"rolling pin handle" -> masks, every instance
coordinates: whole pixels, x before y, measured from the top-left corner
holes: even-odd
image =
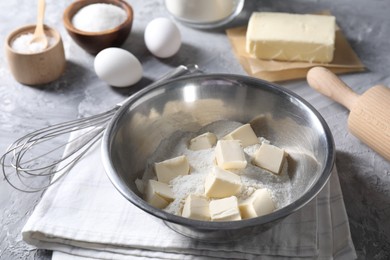
[[[333,73],[327,69],[323,67],[313,67],[308,71],[307,76],[307,81],[310,86],[319,92],[337,102],[341,104],[350,110],[354,107],[359,97],[356,93],[339,78]]]

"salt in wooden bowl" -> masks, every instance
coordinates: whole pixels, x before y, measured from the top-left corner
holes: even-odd
[[[59,78],[64,72],[66,65],[66,61],[63,44],[60,34],[54,29],[45,25],[44,29],[46,36],[52,39],[52,43],[45,49],[30,53],[14,49],[13,44],[16,39],[22,35],[29,34],[33,34],[35,29],[36,25],[28,25],[19,28],[13,31],[7,36],[5,44],[5,51],[10,71],[16,80],[21,83],[27,85],[39,85],[51,82]]]

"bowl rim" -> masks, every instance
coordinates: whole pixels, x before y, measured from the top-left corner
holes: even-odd
[[[279,220],[297,211],[314,199],[327,183],[332,173],[335,162],[336,151],[333,137],[329,127],[324,119],[321,115],[310,103],[300,96],[290,90],[264,80],[242,75],[217,73],[211,74],[191,75],[165,81],[159,84],[149,86],[131,95],[123,104],[113,116],[104,132],[101,145],[101,153],[103,165],[106,173],[114,187],[128,200],[135,206],[161,220],[193,228],[212,231],[213,230],[235,230],[265,224]],[[267,89],[291,97],[308,108],[308,109],[317,119],[322,127],[326,140],[328,140],[328,147],[329,151],[327,155],[323,171],[317,180],[304,195],[286,206],[266,215],[253,218],[234,221],[212,222],[214,221],[203,221],[191,219],[172,214],[151,206],[136,194],[122,182],[120,176],[116,173],[112,164],[109,159],[110,151],[110,137],[122,115],[126,113],[129,106],[147,94],[155,90],[181,81],[185,81],[189,79],[203,79],[209,79],[216,78],[224,80],[234,80],[246,83],[258,84]]]
[[[132,23],[134,18],[134,14],[133,9],[131,5],[125,1],[121,0],[79,0],[72,3],[64,10],[63,17],[63,22],[66,29],[71,32],[75,34],[86,36],[98,36],[107,35],[118,31],[125,28]],[[72,21],[73,16],[82,8],[89,5],[94,4],[98,4],[96,3],[111,4],[115,5],[121,8],[125,11],[127,15],[126,20],[114,28],[97,32],[90,32],[77,29],[73,24]],[[71,15],[72,11],[74,13]]]

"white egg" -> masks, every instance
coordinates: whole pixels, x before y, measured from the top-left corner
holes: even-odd
[[[172,56],[177,53],[180,48],[181,44],[181,34],[178,28],[174,22],[167,18],[161,17],[162,18],[157,18],[149,22],[145,29],[144,36],[144,40],[147,48],[151,53],[157,57],[162,58],[167,58]]]
[[[94,68],[97,75],[100,79],[106,82],[110,85],[116,87],[125,87],[130,86],[138,82],[142,77],[143,73],[143,69],[141,64],[137,58],[131,53],[123,49],[119,48],[111,47],[112,48],[107,48],[99,52],[96,56],[94,62]]]

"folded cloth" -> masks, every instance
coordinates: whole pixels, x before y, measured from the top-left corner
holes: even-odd
[[[65,175],[47,190],[22,230],[23,239],[28,243],[37,247],[54,251],[53,260],[78,259],[206,259],[212,258],[223,259],[286,259],[353,259],[357,256],[351,239],[348,221],[336,169],[335,167],[328,183],[315,199],[301,209],[287,217],[268,231],[246,237],[234,242],[218,243],[203,242],[182,236],[169,228],[160,220],[144,212],[126,200],[112,185],[105,173],[101,161],[99,144],[96,145]]]

